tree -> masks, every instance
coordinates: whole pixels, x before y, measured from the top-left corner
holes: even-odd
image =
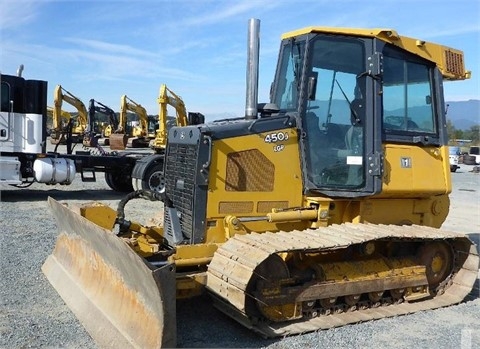
[[[457,138],[455,134],[456,129],[455,128],[451,120],[449,119],[447,119],[447,130],[448,138],[451,139],[455,139]]]
[[[452,120],[447,119],[447,129],[448,139],[451,140],[466,139],[464,138],[470,139],[465,135],[465,131],[458,129],[457,130],[451,121]]]
[[[464,135],[466,139],[471,139],[473,144],[477,144],[480,140],[480,125],[474,125],[470,127],[470,129],[464,132]]]

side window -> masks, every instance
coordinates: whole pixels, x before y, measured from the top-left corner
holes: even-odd
[[[10,87],[6,82],[2,82],[0,87],[1,91],[0,93],[1,95],[1,100],[0,105],[1,111],[6,112],[8,112],[10,109]]]
[[[393,133],[399,132],[428,133],[436,133],[436,125],[434,115],[434,104],[432,98],[431,74],[429,65],[409,60],[405,57],[397,55],[391,50],[386,49],[384,53],[384,74],[383,97],[383,126],[386,132]]]
[[[300,41],[301,42],[293,42],[285,45],[282,52],[281,63],[279,68],[280,70],[280,77],[278,83],[276,96],[274,101],[281,110],[296,110],[298,101],[298,90],[300,87],[300,82],[303,66],[303,60],[304,42]]]

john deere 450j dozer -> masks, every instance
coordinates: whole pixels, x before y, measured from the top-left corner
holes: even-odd
[[[270,103],[257,105],[259,20],[250,20],[249,29],[246,118],[173,128],[169,131],[164,163],[165,188],[159,192],[135,191],[120,202],[117,211],[98,203],[83,206],[77,212],[49,199],[60,233],[55,249],[43,266],[44,273],[100,346],[151,348],[176,345],[175,299],[195,296],[207,289],[215,306],[247,327],[268,337],[289,335],[460,303],[472,289],[478,273],[479,259],[476,247],[466,235],[439,229],[448,214],[451,185],[442,81],[467,79],[462,51],[398,35],[394,30],[310,27],[283,35]],[[164,226],[145,226],[125,218],[124,209],[129,200],[140,196],[163,201]]]

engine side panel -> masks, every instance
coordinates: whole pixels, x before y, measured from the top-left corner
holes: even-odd
[[[394,197],[398,198],[417,197],[426,197],[436,195],[447,194],[451,192],[451,185],[448,152],[447,147],[428,146],[424,147],[409,145],[390,144],[384,145],[385,158],[385,162],[382,191],[379,197]]]
[[[302,180],[297,131],[291,127],[272,131],[236,137],[214,140],[212,148],[212,157],[211,168],[216,170],[210,172],[209,183],[207,216],[209,220],[207,237],[207,241],[218,242],[225,242],[225,231],[222,225],[222,221],[226,216],[245,217],[263,217],[274,209],[283,209],[302,206],[303,202],[302,193]],[[263,230],[272,229],[272,223],[256,222],[255,229]]]

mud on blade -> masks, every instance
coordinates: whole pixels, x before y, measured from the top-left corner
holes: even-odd
[[[59,234],[53,253],[49,255],[41,269],[49,281],[100,347],[130,348],[149,348],[174,347],[176,342],[175,268],[172,264],[152,271],[144,262],[129,246],[111,232],[94,224],[75,212],[49,197],[49,203],[58,226]]]

